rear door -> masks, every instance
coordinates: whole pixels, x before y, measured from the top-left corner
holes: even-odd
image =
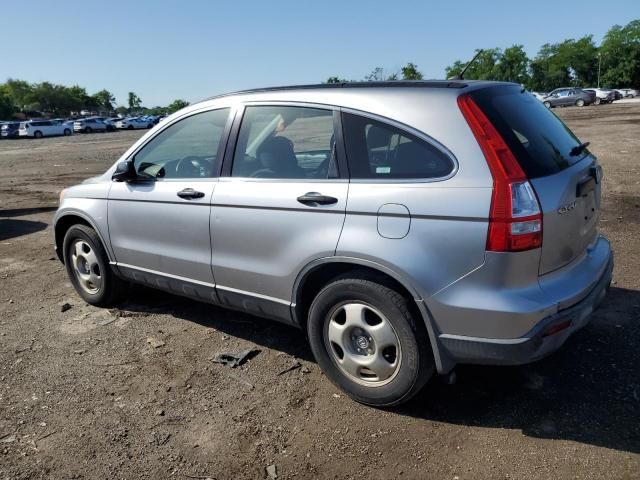
[[[283,319],[288,317],[294,281],[301,269],[315,259],[334,255],[344,220],[349,180],[339,177],[334,132],[340,120],[336,110],[298,105],[247,105],[237,117],[235,144],[225,159],[223,174],[215,190],[212,211],[213,272],[216,279],[218,295],[224,304],[251,312]]]
[[[597,237],[597,222],[600,208],[601,178],[601,169],[596,159],[559,118],[530,96],[523,93],[519,87],[506,87],[500,86],[480,90],[471,94],[508,144],[536,191],[543,212],[543,242],[539,273],[544,274],[563,267],[582,254]]]
[[[156,135],[131,156],[138,175],[137,182],[114,182],[109,192],[108,217],[110,241],[119,268],[132,276],[149,274],[197,284],[213,288],[214,281],[210,266],[211,250],[209,227],[211,197],[217,181],[220,153],[223,149],[228,128],[229,109],[218,109],[193,114],[173,123]]]

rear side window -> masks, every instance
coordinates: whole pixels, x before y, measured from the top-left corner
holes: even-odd
[[[541,102],[518,86],[498,86],[472,92],[471,96],[501,135],[515,156],[526,175],[530,178],[536,178],[554,174],[576,163],[590,153],[585,149],[578,155],[571,156],[571,150],[581,143],[563,122]]]
[[[453,171],[454,167],[453,161],[443,152],[433,145],[409,133],[394,126],[375,120],[355,114],[345,113],[343,117],[343,128],[351,179],[424,179],[445,177]]]

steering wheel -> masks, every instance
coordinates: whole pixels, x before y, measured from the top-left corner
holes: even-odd
[[[210,173],[210,162],[197,156],[188,156],[179,160],[175,168],[177,178],[189,178],[205,176]]]
[[[276,173],[272,170],[267,168],[263,168],[254,172],[249,176],[252,178],[274,178]]]

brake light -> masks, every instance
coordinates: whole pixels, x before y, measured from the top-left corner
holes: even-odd
[[[458,97],[458,105],[483,152],[493,178],[493,190],[489,218],[489,224],[486,250],[491,251],[506,252],[524,251],[542,247],[542,216],[538,199],[532,186],[510,149],[494,126],[470,96],[463,95]]]

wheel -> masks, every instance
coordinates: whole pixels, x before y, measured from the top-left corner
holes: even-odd
[[[70,136],[71,134],[71,133],[70,129],[64,129],[64,133],[63,131],[64,136]]]
[[[34,133],[34,137],[37,138],[42,138],[43,136],[42,132],[40,131],[35,131]]]
[[[91,127],[85,127],[85,128],[84,132],[87,133],[92,133],[92,131],[93,131]]]
[[[132,125],[128,125],[127,129],[129,130],[133,130],[134,127]]]
[[[76,291],[87,303],[97,306],[111,306],[121,298],[124,290],[125,284],[116,277],[109,266],[108,258],[97,233],[90,227],[83,225],[73,225],[66,233],[63,244],[63,251],[65,264],[68,275]]]
[[[595,101],[593,102],[597,105],[599,105],[603,102],[602,101],[600,97],[596,97]]]
[[[577,99],[575,103],[575,105],[579,107],[583,107],[585,104],[584,100],[582,99]]]
[[[317,362],[330,380],[356,401],[376,407],[387,407],[397,405],[407,401],[419,391],[434,373],[435,367],[427,333],[420,319],[416,318],[410,308],[410,300],[383,284],[365,278],[364,274],[360,276],[351,276],[335,280],[323,288],[318,294],[310,307],[307,331],[310,345]]]
[[[549,109],[551,108],[551,103],[549,101],[545,101],[544,103],[543,101],[544,106]]]

